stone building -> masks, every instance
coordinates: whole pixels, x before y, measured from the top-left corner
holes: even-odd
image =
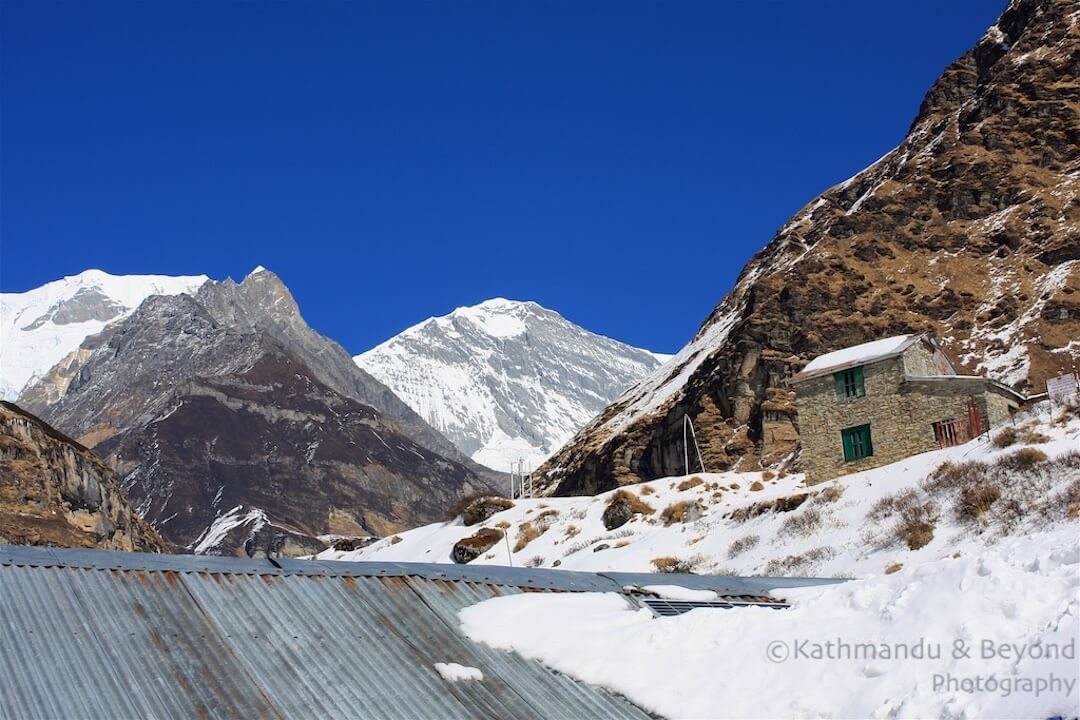
[[[1009,419],[1025,398],[1003,384],[982,376],[959,375],[955,366],[930,337],[920,334],[891,337],[833,352],[814,359],[790,380],[795,391],[804,470],[809,485],[843,475],[887,464],[915,454],[962,443]]]

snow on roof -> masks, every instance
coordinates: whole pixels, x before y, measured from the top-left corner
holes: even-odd
[[[917,340],[922,335],[914,334],[905,334],[882,339],[846,348],[819,356],[806,365],[796,378],[801,379],[818,374],[824,370],[842,366],[848,366],[862,364],[895,355],[905,350]]]

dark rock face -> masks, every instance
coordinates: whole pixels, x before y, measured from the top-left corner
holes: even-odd
[[[99,548],[113,550],[158,552],[168,549],[167,544],[133,509],[123,494],[114,473],[90,451],[14,405],[2,401],[0,405],[0,543]]]
[[[378,412],[311,379],[305,368],[281,351],[262,356],[251,369],[239,374],[200,379],[183,384],[172,395],[170,408],[147,427],[113,436],[98,446],[99,452],[116,463],[128,493],[146,517],[176,542],[202,552],[233,550],[250,532],[266,529],[269,523],[292,534],[298,553],[318,549],[299,540],[324,535],[385,535],[440,516],[459,496],[482,487],[468,469],[438,455],[399,433],[393,425],[380,420]],[[266,518],[252,517],[235,538],[227,533],[220,543],[204,543],[231,521],[214,522],[236,507],[261,510]]]
[[[634,511],[629,502],[624,498],[617,497],[605,508],[601,519],[605,529],[610,531],[618,528],[626,524],[632,518]]]
[[[441,518],[460,496],[489,490],[477,467],[383,387],[356,367],[343,349],[308,329],[281,280],[263,270],[240,283],[206,283],[197,294],[149,298],[129,317],[88,340],[74,365],[53,369],[71,377],[62,396],[50,404],[49,390],[63,384],[48,378],[24,392],[23,399],[56,426],[94,447],[117,466],[124,488],[147,517],[173,543],[200,552],[233,552],[252,536],[261,544],[266,533],[286,533],[286,554],[321,549],[320,535],[382,535]]]
[[[490,528],[482,528],[475,534],[460,540],[452,547],[451,557],[456,564],[467,564],[488,551],[504,538],[504,534],[501,530]]]
[[[975,48],[951,65],[928,93],[904,142],[854,178],[826,191],[795,215],[747,265],[731,293],[714,309],[690,344],[669,364],[615,401],[540,469],[548,493],[589,495],[624,484],[699,469],[693,447],[688,469],[683,450],[683,416],[694,422],[703,466],[708,470],[758,468],[764,455],[772,464],[796,451],[797,420],[781,400],[787,379],[815,355],[890,335],[930,330],[968,371],[983,372],[1025,391],[1040,392],[1046,379],[1072,367],[1080,358],[1080,178],[1076,175],[1080,153],[1080,31],[1076,1],[1015,0]]]

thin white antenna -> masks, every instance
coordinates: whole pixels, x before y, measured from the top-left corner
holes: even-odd
[[[508,558],[509,566],[513,567],[512,555],[511,548],[509,542],[508,534],[504,531],[504,538],[508,554]]]
[[[689,428],[690,436],[693,440],[698,459],[699,464],[703,473],[708,472],[705,468],[696,436],[696,432],[689,415],[684,414],[683,433],[684,457],[684,474],[690,474],[689,464],[687,428]]]

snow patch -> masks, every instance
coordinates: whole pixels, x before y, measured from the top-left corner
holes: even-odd
[[[434,667],[441,677],[448,682],[469,681],[482,681],[484,678],[482,671],[477,668],[456,663],[444,663],[440,662],[434,664]]]

